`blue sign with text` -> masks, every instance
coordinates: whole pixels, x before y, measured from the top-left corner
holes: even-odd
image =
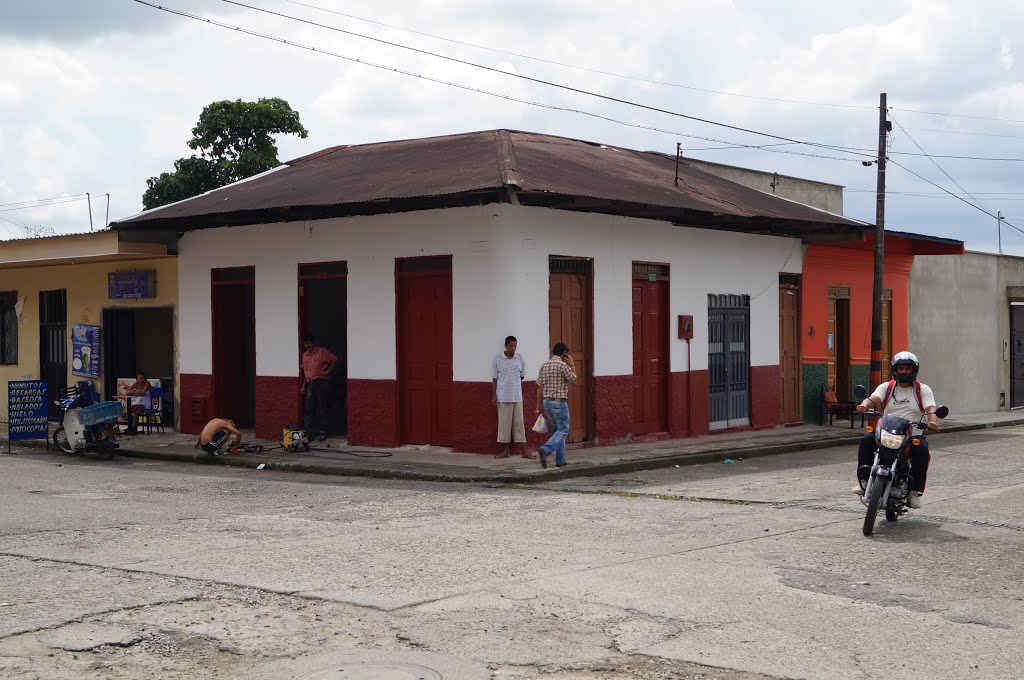
[[[9,440],[13,441],[48,438],[48,386],[46,381],[40,380],[9,381],[8,417],[9,431]]]

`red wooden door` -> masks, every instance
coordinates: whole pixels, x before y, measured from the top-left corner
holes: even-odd
[[[452,297],[450,259],[445,258],[448,268],[443,271],[402,271],[403,263],[412,262],[407,268],[418,269],[417,260],[400,261],[397,284],[398,302],[398,353],[401,442],[449,446],[453,443],[452,405],[453,397],[452,342]]]
[[[214,416],[233,419],[238,427],[252,427],[255,423],[255,308],[254,269],[249,267],[217,269],[211,271],[212,287],[211,311],[213,323],[212,334],[213,404]]]
[[[634,279],[632,289],[633,342],[633,376],[634,412],[633,434],[639,434],[667,431],[668,393],[668,281],[662,280],[653,281]]]

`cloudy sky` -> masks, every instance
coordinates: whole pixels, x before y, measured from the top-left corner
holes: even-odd
[[[159,5],[219,22],[231,28],[172,14],[134,0],[35,0],[0,5],[0,239],[25,236],[26,227],[64,233],[89,231],[88,191],[97,228],[112,220],[139,212],[146,179],[172,169],[174,159],[193,153],[185,144],[202,108],[215,100],[281,97],[300,113],[309,139],[279,138],[281,161],[330,146],[499,128],[521,129],[672,154],[678,142],[693,157],[845,185],[845,214],[874,223],[876,168],[862,165],[878,148],[878,93],[887,92],[892,121],[886,228],[965,240],[968,249],[997,251],[997,212],[1009,220],[1001,228],[1004,252],[1024,255],[1024,67],[1023,3],[1018,0],[774,0],[522,0],[512,3],[483,0],[402,0],[386,3],[367,0],[240,0],[151,0]],[[622,100],[616,102],[439,58],[425,51]],[[341,56],[332,56],[238,31],[234,27]],[[666,110],[658,113],[625,102]]]

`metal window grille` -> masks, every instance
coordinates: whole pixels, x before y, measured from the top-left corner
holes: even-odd
[[[429,257],[405,258],[397,260],[396,266],[399,273],[412,273],[436,271],[449,271],[452,267],[452,258],[447,257]]]
[[[251,267],[235,267],[233,268],[219,268],[211,270],[211,281],[215,283],[251,283],[254,279],[254,269]]]
[[[15,308],[17,297],[15,292],[0,293],[0,364],[12,365],[18,363],[18,326]]]
[[[592,274],[593,268],[593,260],[584,258],[574,258],[558,256],[549,256],[549,273],[563,273],[587,275]]]
[[[749,425],[750,321],[750,295],[708,294],[708,308],[709,414],[713,429]]]
[[[652,275],[656,279],[663,279],[669,277],[669,265],[665,264],[661,264],[634,262],[632,266],[632,272],[634,277],[641,278],[650,279]]]
[[[346,278],[348,273],[347,262],[331,262],[327,263],[321,263],[299,264],[299,278],[308,279]]]

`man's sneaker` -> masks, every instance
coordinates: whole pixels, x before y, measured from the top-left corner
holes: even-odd
[[[541,467],[546,469],[548,467],[547,458],[549,454],[544,451],[542,447],[538,449],[538,457]]]
[[[912,490],[908,492],[907,500],[907,504],[910,508],[915,509],[920,509],[922,506],[922,504],[920,496],[920,492]]]

